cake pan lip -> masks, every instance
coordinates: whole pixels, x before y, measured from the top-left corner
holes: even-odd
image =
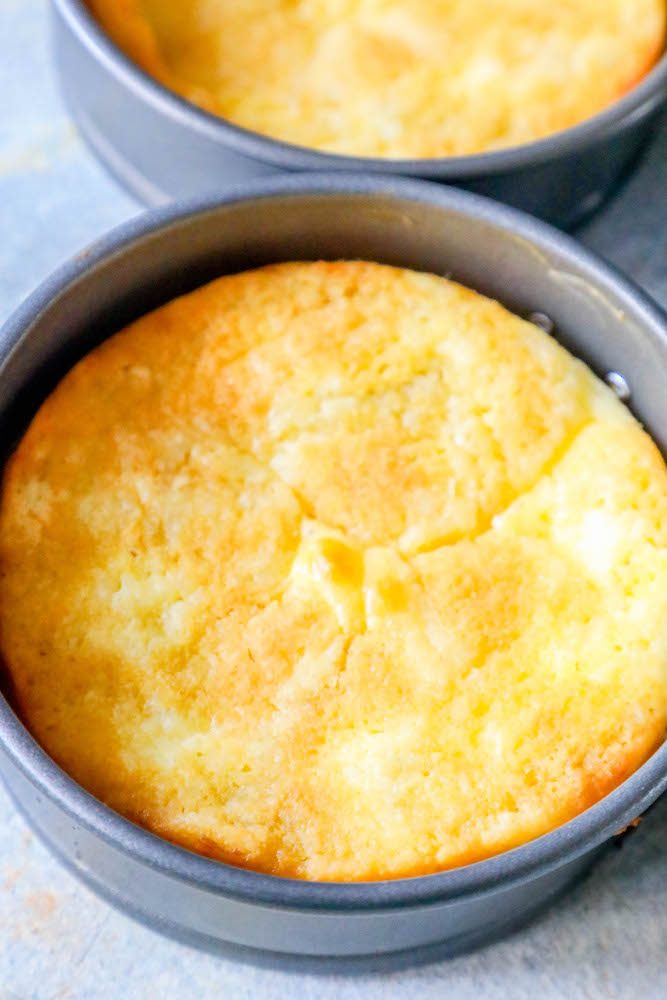
[[[290,170],[317,170],[370,171],[387,174],[417,175],[426,179],[437,178],[455,182],[527,169],[586,147],[598,139],[602,140],[617,127],[656,109],[667,97],[667,50],[643,78],[615,102],[581,123],[533,142],[484,153],[451,157],[393,159],[330,153],[280,140],[237,125],[190,102],[156,80],[143,70],[118,47],[98,23],[83,0],[53,0],[54,5],[70,29],[95,59],[105,65],[119,83],[175,123],[194,130],[236,152],[279,169]]]
[[[78,785],[41,748],[0,696],[0,748],[40,794],[56,803],[65,814],[125,855],[166,876],[230,898],[271,907],[328,912],[352,911],[361,913],[421,907],[511,888],[562,866],[602,844],[648,808],[667,788],[667,742],[636,772],[607,797],[566,824],[522,846],[468,866],[423,876],[374,882],[341,883],[309,882],[262,874],[203,857],[148,832],[111,810]],[[649,335],[667,344],[667,319],[656,304],[634,284],[568,236],[530,216],[477,195],[421,180],[337,172],[289,175],[239,185],[220,195],[202,197],[146,212],[121,225],[54,272],[11,316],[0,335],[0,389],[4,366],[14,350],[45,311],[101,264],[118,257],[143,240],[192,219],[238,204],[265,199],[372,196],[385,200],[410,201],[441,207],[511,233],[536,249],[554,252],[561,261],[576,266],[578,277],[591,282],[598,295],[613,291],[616,300]]]

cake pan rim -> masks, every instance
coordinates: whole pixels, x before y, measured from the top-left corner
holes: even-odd
[[[414,877],[373,882],[315,882],[287,879],[240,868],[200,856],[142,829],[104,805],[69,777],[41,748],[5,702],[0,697],[0,746],[36,789],[104,841],[154,869],[207,890],[246,901],[294,909],[367,912],[418,907],[509,888],[560,867],[602,844],[644,811],[667,789],[667,742],[648,761],[606,798],[559,828],[514,849],[461,868]],[[640,322],[667,343],[667,319],[657,305],[637,286],[570,237],[521,212],[477,195],[420,180],[336,172],[290,175],[242,184],[220,195],[197,198],[159,208],[125,222],[56,270],[9,318],[0,335],[0,387],[4,367],[16,346],[58,297],[103,262],[120,255],[141,240],[190,218],[213,212],[225,206],[266,198],[369,195],[435,204],[495,225],[530,243],[536,249],[552,249],[587,272],[599,292],[612,287]]]
[[[404,175],[451,182],[488,177],[529,168],[586,148],[635,116],[643,118],[667,100],[667,37],[663,42],[663,55],[643,77],[617,100],[594,115],[573,126],[532,142],[482,153],[451,157],[411,158],[364,157],[323,151],[287,142],[241,126],[224,117],[207,111],[184,98],[152,77],[123,52],[98,23],[83,0],[52,0],[64,21],[91,53],[125,86],[164,115],[217,141],[224,147],[272,167],[282,170],[368,172]]]

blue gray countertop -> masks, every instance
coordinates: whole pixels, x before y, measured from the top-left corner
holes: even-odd
[[[239,998],[270,1000],[299,996],[301,1000],[375,1000],[386,997],[488,1000],[604,1000],[667,997],[667,803],[658,806],[621,850],[611,851],[592,876],[538,922],[505,942],[458,960],[409,971],[352,978],[269,971],[201,954],[159,937],[109,908],[63,870],[34,837],[0,789],[0,1000],[126,998]],[[121,192],[88,155],[64,113],[50,66],[47,0],[0,0],[0,322],[53,267],[110,227],[140,210],[136,203]],[[667,123],[631,181],[580,236],[667,305]]]

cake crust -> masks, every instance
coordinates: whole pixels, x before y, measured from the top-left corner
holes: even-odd
[[[444,278],[364,262],[281,264],[222,278],[136,321],[79,361],[42,405],[5,469],[0,500],[0,646],[21,716],[48,753],[87,789],[124,815],[186,848],[256,870],[305,879],[351,881],[420,875],[480,860],[547,832],[599,800],[641,765],[664,739],[667,723],[667,470],[654,444],[609,389],[546,334],[487,299]]]

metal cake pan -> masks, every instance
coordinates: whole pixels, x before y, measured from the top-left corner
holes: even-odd
[[[218,198],[158,209],[120,227],[50,277],[12,317],[0,335],[0,413],[8,449],[54,383],[87,350],[139,315],[217,275],[280,260],[363,258],[451,275],[525,315],[538,311],[554,319],[557,338],[600,373],[622,372],[632,389],[632,407],[664,451],[667,447],[667,319],[641,291],[566,236],[528,216],[463,191],[412,180],[337,173],[286,177],[252,183]],[[611,795],[566,825],[530,843],[486,861],[439,874],[391,881],[349,884],[302,882],[255,873],[196,855],[140,829],[93,798],[64,773],[33,740],[5,700],[0,697],[0,771],[15,802],[47,844],[77,874],[109,900],[159,929],[208,948],[262,949],[276,956],[305,955],[312,965],[358,968],[450,955],[496,938],[531,917],[584,873],[610,839],[649,807],[667,787],[667,745]]]
[[[335,170],[375,172],[384,175],[404,175],[457,185],[511,204],[569,229],[596,210],[628,172],[652,133],[656,117],[667,96],[667,55],[621,100],[581,125],[525,146],[473,156],[408,160],[352,157],[325,153],[275,140],[240,127],[191,105],[144,73],[109,40],[81,0],[52,0],[54,53],[65,100],[74,120],[93,151],[114,176],[142,202],[151,205],[223,190],[228,185],[287,171]]]

